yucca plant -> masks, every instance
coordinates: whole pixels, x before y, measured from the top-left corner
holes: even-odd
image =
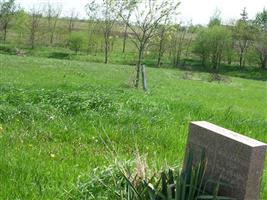
[[[146,163],[138,153],[135,162],[130,161],[121,163],[117,161],[116,164],[102,170],[98,168],[94,170],[94,176],[90,175],[82,181],[79,180],[75,188],[67,193],[67,199],[91,199],[104,200],[108,199],[113,200],[187,200],[233,200],[232,198],[220,196],[218,194],[221,184],[225,184],[218,181],[216,182],[204,179],[205,172],[207,164],[205,153],[203,151],[200,161],[196,164],[193,160],[193,153],[189,151],[183,172],[169,168],[168,168],[157,174],[147,167]],[[206,188],[207,184],[212,183],[214,186],[212,193],[207,193]]]
[[[135,176],[129,175],[128,170],[122,169],[121,172],[124,182],[122,185],[123,188],[118,196],[118,199],[125,200],[232,200],[232,198],[222,196],[218,196],[218,192],[220,187],[220,182],[217,182],[214,188],[214,192],[211,194],[206,193],[205,188],[204,176],[207,163],[206,160],[205,153],[202,154],[201,159],[199,163],[195,165],[193,163],[193,154],[190,150],[186,163],[185,168],[183,172],[176,171],[171,169],[166,170],[161,173],[159,178],[154,174],[149,180],[144,176],[140,178],[137,173]]]

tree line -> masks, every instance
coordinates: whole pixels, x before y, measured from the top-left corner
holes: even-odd
[[[135,50],[136,56],[136,68],[135,87],[139,87],[140,81],[144,90],[147,89],[145,66],[146,57],[153,55],[155,59],[155,65],[159,67],[166,64],[178,67],[185,64],[185,59],[193,59],[200,60],[202,65],[208,67],[215,72],[219,71],[221,64],[233,65],[237,65],[241,68],[251,65],[257,65],[262,69],[267,69],[267,11],[264,9],[256,15],[254,19],[249,19],[245,7],[240,14],[240,18],[228,24],[223,24],[219,14],[212,15],[208,26],[194,25],[190,24],[182,25],[177,18],[179,14],[179,7],[180,3],[174,0],[100,0],[102,1],[89,0],[85,8],[87,19],[85,20],[78,19],[78,14],[74,9],[69,12],[69,17],[62,17],[62,6],[54,4],[48,3],[41,5],[36,5],[27,11],[17,5],[15,0],[0,0],[0,19],[1,43],[6,44],[11,42],[18,44],[22,44],[33,49],[40,46],[64,47],[69,48],[77,54],[85,49],[87,54],[97,54],[98,48],[103,55],[103,63],[108,63],[113,49],[115,40],[120,40],[121,49],[119,49],[123,55]],[[87,24],[85,29],[83,24]]]
[[[202,63],[204,65],[210,64],[214,70],[218,70],[222,62],[224,61],[231,65],[233,61],[238,63],[241,68],[245,67],[248,60],[253,61],[259,65],[262,69],[266,69],[267,59],[267,16],[267,11],[264,9],[256,15],[255,19],[248,19],[248,14],[245,7],[240,15],[240,19],[233,23],[232,24],[224,25],[221,23],[221,19],[217,16],[212,18],[207,28],[205,28],[199,31],[195,40],[195,47],[194,51],[201,57]],[[249,60],[248,55],[252,56]],[[237,60],[234,60],[234,57],[237,57]]]

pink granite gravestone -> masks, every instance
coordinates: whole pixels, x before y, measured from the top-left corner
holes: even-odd
[[[220,189],[220,195],[231,197],[240,200],[259,200],[261,180],[263,174],[266,146],[266,144],[215,125],[207,122],[201,121],[203,122],[194,122],[190,123],[187,145],[187,156],[189,148],[193,153],[195,163],[199,162],[203,149],[206,153],[207,167],[205,175],[205,181],[210,180],[216,181],[220,180],[222,182],[226,183],[226,185],[222,185]],[[212,181],[207,184],[208,191],[212,189]]]

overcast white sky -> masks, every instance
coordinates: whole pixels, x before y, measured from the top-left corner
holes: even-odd
[[[240,17],[240,14],[243,8],[246,7],[250,18],[253,18],[257,12],[261,11],[265,6],[267,9],[267,0],[181,0],[180,11],[180,19],[185,22],[192,20],[193,24],[207,24],[210,18],[214,13],[217,8],[221,11],[221,16],[224,21],[227,21],[232,19],[236,19]],[[16,0],[20,5],[26,8],[30,8],[35,4],[44,3],[46,2],[59,3],[63,5],[64,15],[74,7],[79,13],[80,17],[85,17],[84,7],[88,0]]]

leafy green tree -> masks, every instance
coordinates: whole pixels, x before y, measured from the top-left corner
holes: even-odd
[[[256,18],[254,22],[258,27],[258,28],[264,32],[267,32],[267,10],[264,8],[262,12],[258,13],[256,16]]]
[[[93,14],[93,20],[99,22],[99,26],[101,31],[102,31],[104,38],[104,63],[107,64],[108,62],[111,41],[112,37],[112,33],[116,19],[117,15],[117,11],[116,7],[118,2],[115,0],[103,0],[99,1],[91,0],[89,4],[87,4],[87,15],[91,18]]]
[[[209,34],[208,29],[200,29],[197,34],[194,45],[194,53],[195,53],[201,57],[201,63],[204,67],[205,66],[209,63],[208,62],[210,54],[210,49],[208,44],[209,40],[208,36]]]
[[[261,69],[267,69],[267,34],[262,32],[257,32],[259,33],[256,33],[257,40],[255,42],[255,48],[258,56],[259,62],[259,66],[260,64]]]
[[[248,14],[246,8],[247,7],[243,8],[241,15],[240,13],[241,17],[242,22],[243,21],[247,21],[248,19]]]
[[[246,56],[248,49],[251,45],[253,40],[253,29],[251,25],[249,24],[248,19],[247,13],[245,8],[244,8],[241,14],[241,19],[237,21],[236,25],[235,26],[233,36],[236,42],[236,45],[239,57],[239,66],[241,67],[245,67]]]
[[[29,17],[28,19],[27,26],[29,30],[29,40],[31,48],[34,49],[36,45],[37,37],[40,30],[40,25],[42,16],[41,11],[40,9],[33,6],[29,13]]]
[[[209,27],[216,26],[220,26],[221,24],[221,11],[217,9],[216,9],[213,15],[210,19],[208,26]]]
[[[261,12],[256,15],[256,19],[254,20],[255,28],[256,28],[255,35],[255,48],[258,55],[260,67],[263,69],[267,69],[267,10],[264,8],[262,12]]]
[[[15,0],[0,0],[0,29],[3,33],[3,41],[6,42],[7,35],[7,31],[9,27],[10,23],[15,12],[16,8]]]
[[[25,43],[25,39],[27,32],[27,28],[28,14],[24,10],[20,8],[15,14],[14,25],[13,30],[17,33],[17,37],[15,39],[16,44],[20,44]]]
[[[198,33],[195,43],[195,52],[201,56],[202,58],[202,64],[206,64],[208,60],[213,69],[213,70],[218,71],[220,66],[223,59],[223,58],[227,56],[227,52],[231,49],[232,39],[232,35],[230,31],[230,30],[225,27],[221,26],[212,26],[212,27],[205,29],[204,29]]]
[[[49,36],[49,44],[52,45],[53,45],[55,36],[56,29],[60,15],[62,11],[62,9],[61,5],[51,4],[50,2],[46,5],[45,9],[45,13],[44,17],[46,18],[47,22],[47,28]]]

